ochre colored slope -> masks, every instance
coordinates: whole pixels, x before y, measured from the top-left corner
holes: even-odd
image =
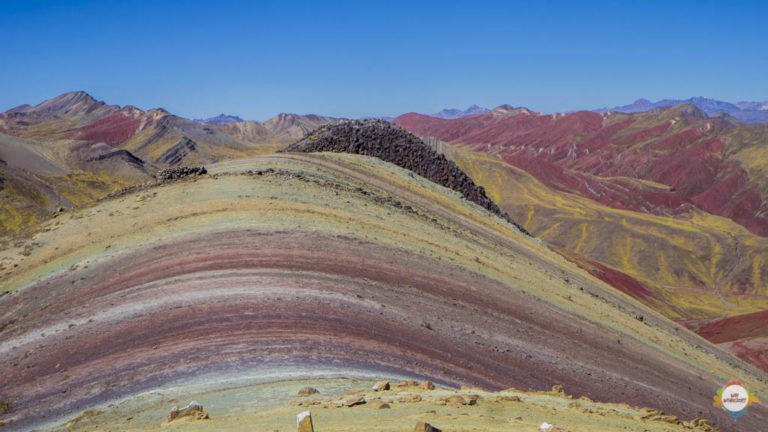
[[[166,184],[105,201],[94,207],[67,214],[45,224],[36,236],[1,252],[2,266],[14,269],[2,278],[2,287],[13,292],[0,297],[0,397],[16,402],[7,418],[16,429],[65,421],[83,410],[149,390],[203,386],[214,390],[251,376],[273,381],[310,376],[366,376],[430,379],[445,386],[478,385],[491,389],[545,390],[559,383],[571,394],[597,400],[658,408],[687,420],[703,416],[730,430],[752,430],[768,421],[768,410],[758,405],[734,427],[728,414],[711,406],[712,395],[725,381],[737,377],[755,392],[766,393],[765,375],[591,276],[505,222],[452,192],[396,167],[371,158],[339,154],[283,155],[222,163],[209,167],[210,176]]]
[[[552,190],[524,171],[506,164],[497,158],[477,153],[451,149],[446,146],[446,152],[459,166],[488,191],[490,196],[534,234],[573,258],[597,262],[626,274],[639,281],[664,301],[657,306],[676,319],[717,317],[755,311],[768,308],[768,288],[765,277],[768,273],[768,260],[762,259],[768,252],[768,239],[754,235],[729,220],[699,211],[690,213],[686,218],[663,217],[610,208],[578,196]]]
[[[88,166],[70,167],[56,152],[56,145],[21,139],[0,134],[0,235],[8,236],[22,234],[33,225],[51,217],[59,207],[70,207],[91,204],[103,196],[124,186],[145,180],[150,177],[144,172],[132,166],[132,173],[121,169],[109,158],[97,161],[90,162]]]
[[[684,218],[658,216],[611,208],[573,194],[559,192],[547,187],[525,171],[509,165],[495,157],[459,149],[443,144],[441,149],[487,191],[490,197],[523,226],[565,256],[598,277],[676,320],[695,320],[719,318],[768,310],[768,259],[768,239],[753,234],[729,220],[700,211],[693,211]],[[735,353],[750,361],[755,359],[755,353],[736,348]],[[754,320],[754,325],[768,332],[768,320]],[[766,368],[765,361],[757,361],[756,365]],[[753,340],[754,348],[765,346]]]

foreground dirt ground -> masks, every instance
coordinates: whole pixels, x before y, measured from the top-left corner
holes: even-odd
[[[316,431],[411,431],[418,422],[426,422],[445,431],[538,431],[543,422],[552,424],[552,431],[588,432],[605,431],[630,431],[645,432],[709,430],[706,426],[683,423],[655,411],[618,404],[595,403],[587,399],[575,399],[559,391],[527,393],[512,389],[496,392],[465,388],[459,390],[442,388],[429,389],[423,382],[393,382],[389,391],[373,391],[374,381],[345,379],[329,379],[308,381],[292,381],[255,385],[208,393],[182,394],[172,390],[145,394],[135,399],[97,410],[87,411],[55,430],[62,431],[150,431],[158,430],[177,431],[296,431],[296,415],[305,411],[311,411]],[[205,420],[178,419],[167,423],[168,412],[175,406],[184,406],[193,399],[203,405],[210,418]],[[307,387],[315,388],[319,393],[298,397],[299,390]]]

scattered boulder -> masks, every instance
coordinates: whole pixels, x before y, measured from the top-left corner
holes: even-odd
[[[422,422],[420,422],[416,424],[415,429],[416,432],[442,432],[442,430],[437,428],[433,426],[428,423]]]
[[[157,179],[161,181],[176,180],[191,176],[198,176],[207,174],[207,170],[204,166],[193,167],[189,167],[183,166],[181,167],[167,168],[160,171],[155,175]]]
[[[297,424],[298,432],[314,432],[312,418],[310,411],[306,411],[297,415]]]
[[[379,399],[376,399],[368,403],[373,409],[390,409],[391,407],[389,404]]]
[[[305,396],[309,396],[314,394],[318,394],[319,392],[316,388],[310,387],[303,387],[305,388],[301,388],[298,392],[298,396],[304,397]]]
[[[402,167],[438,184],[458,192],[467,200],[475,203],[515,225],[523,232],[529,234],[525,229],[510,218],[508,214],[502,212],[496,203],[487,196],[483,187],[478,186],[453,162],[433,149],[416,136],[391,123],[376,119],[367,119],[341,122],[322,126],[309,132],[300,140],[286,148],[283,152],[331,152],[357,154],[375,157]]]
[[[418,386],[418,383],[416,381],[412,380],[407,380],[396,384],[396,387],[400,388],[413,387]]]
[[[542,432],[551,432],[554,427],[553,425],[546,422],[543,422],[539,427],[539,431]]]
[[[704,432],[714,432],[717,430],[711,426],[709,420],[701,418],[697,418],[689,422],[685,422],[684,425],[689,428],[693,429],[697,429]]]
[[[560,385],[554,385],[551,390],[551,393],[558,396],[561,396],[565,397],[566,396],[564,388]]]
[[[372,390],[375,391],[385,391],[390,390],[390,382],[388,381],[378,381],[373,385]]]
[[[430,381],[424,381],[419,384],[419,388],[425,390],[433,390],[435,389],[435,385]]]
[[[457,406],[462,405],[467,405],[468,403],[466,399],[460,395],[454,395],[443,399],[444,402],[449,405],[453,405]]]
[[[186,407],[179,409],[178,407],[174,407],[170,412],[167,421],[170,422],[180,419],[185,418],[192,420],[206,420],[210,418],[208,412],[204,410],[202,405],[195,401],[191,401]]]
[[[350,398],[345,401],[345,406],[350,407],[352,407],[365,404],[367,402],[366,401],[365,397],[361,396],[357,397],[354,397]]]

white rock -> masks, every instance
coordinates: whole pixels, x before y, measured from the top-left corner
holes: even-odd
[[[554,426],[553,425],[546,422],[543,422],[539,427],[539,431],[543,432],[547,432],[553,429]]]
[[[309,411],[304,411],[306,412],[299,413],[297,416],[297,424],[300,424],[302,420],[307,417],[311,417],[311,412]]]

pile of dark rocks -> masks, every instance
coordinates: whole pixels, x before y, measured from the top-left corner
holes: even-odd
[[[286,148],[282,152],[332,152],[358,154],[375,157],[402,167],[434,182],[458,192],[466,199],[475,203],[512,223],[525,233],[525,229],[514,221],[505,213],[487,196],[483,187],[478,186],[453,162],[434,150],[417,137],[403,129],[386,121],[375,119],[365,119],[325,125],[307,133],[302,139]]]
[[[156,173],[156,178],[161,181],[176,180],[191,176],[196,176],[208,174],[206,168],[202,166],[194,167],[189,167],[184,166],[180,167],[167,168],[162,170]]]

